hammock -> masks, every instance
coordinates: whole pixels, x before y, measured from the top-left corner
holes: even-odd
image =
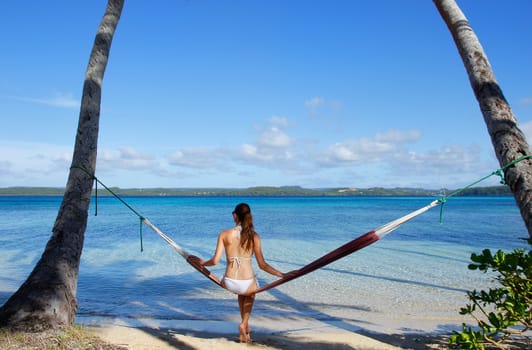
[[[523,155],[500,168],[488,175],[458,190],[443,198],[436,200],[421,208],[366,233],[339,247],[297,270],[292,271],[281,278],[256,290],[256,293],[265,291],[305,275],[329,264],[365,247],[377,241],[403,224],[434,207],[441,204],[440,217],[440,223],[442,218],[443,207],[447,199],[458,194],[493,175],[499,176],[501,180],[501,184],[505,184],[504,174],[504,170],[526,159],[531,159],[532,155]],[[71,169],[79,169],[95,180],[96,190],[96,198],[97,196],[97,184],[100,183],[114,196],[132,211],[140,218],[140,222],[141,252],[142,250],[142,222],[148,226],[171,246],[192,266],[212,281],[223,288],[219,279],[205,267],[199,264],[200,258],[189,253],[181,247],[148,220],[141,215],[95,176],[82,167],[78,166],[72,166]],[[96,201],[96,213],[97,211],[97,199]]]
[[[400,226],[404,223],[425,212],[441,203],[441,200],[436,200],[419,209],[379,227],[376,229],[363,234],[297,270],[292,271],[281,278],[256,290],[255,293],[259,293],[268,290],[307,274],[325,266],[367,246],[377,241]],[[223,288],[221,282],[213,273],[203,266],[199,264],[199,258],[189,253],[181,247],[149,221],[149,220],[143,217],[143,222],[162,238],[171,246],[192,266],[216,284]]]

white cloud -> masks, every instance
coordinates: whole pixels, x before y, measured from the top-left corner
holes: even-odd
[[[0,160],[0,175],[7,175],[11,174],[12,163],[10,161],[4,160]]]
[[[216,168],[220,166],[222,162],[225,158],[224,153],[217,150],[212,150],[205,148],[198,147],[196,148],[184,148],[176,151],[167,157],[170,165],[183,167],[201,169]]]
[[[424,152],[413,151],[411,145],[418,141],[422,135],[417,131],[388,130],[377,134],[373,137],[350,140],[334,144],[323,151],[317,163],[324,169],[342,168],[337,172],[355,170],[372,175],[371,179],[365,179],[374,185],[378,183],[410,185],[424,183],[425,186],[434,187],[434,181],[442,181],[442,176],[446,176],[442,185],[466,184],[471,179],[475,180],[492,172],[495,164],[492,159],[483,160],[481,156],[481,148],[475,145],[466,146],[460,145],[449,145]]]
[[[155,153],[150,154],[133,147],[122,147],[115,149],[102,148],[98,153],[97,168],[98,176],[108,183],[114,183],[120,187],[149,187],[162,185],[173,186],[178,179],[187,179],[186,183],[179,181],[179,186],[216,186],[223,184],[230,186],[244,186],[243,184],[264,184],[265,179],[271,184],[284,185],[286,180],[293,184],[312,186],[335,185],[349,185],[349,177],[360,173],[357,186],[425,184],[450,186],[458,181],[466,182],[489,173],[495,163],[482,160],[480,148],[476,146],[450,145],[427,151],[417,151],[415,146],[422,134],[415,130],[385,130],[372,136],[338,142],[319,149],[289,135],[289,120],[285,118],[271,117],[263,128],[258,129],[255,141],[235,146],[224,145],[224,148],[192,147],[179,149],[168,155]],[[70,165],[72,153],[71,146],[0,141],[0,186],[29,185],[41,185],[64,186]],[[442,180],[441,176],[445,176],[444,181],[436,184],[430,182]],[[531,123],[524,128],[530,131]]]
[[[374,162],[382,160],[389,157],[403,148],[403,144],[417,141],[420,137],[420,132],[414,131],[389,130],[385,132],[376,134],[373,138],[364,138],[344,141],[334,144],[325,150],[320,158],[320,162],[324,165],[331,166],[341,166],[352,165],[364,162]]]
[[[395,129],[391,129],[381,133],[376,133],[375,140],[379,142],[397,143],[412,142],[418,141],[421,137],[421,133],[417,130],[412,130],[406,131]]]
[[[46,105],[63,108],[80,108],[80,99],[74,99],[72,94],[68,94],[56,93],[54,97],[41,98],[21,97],[17,96],[13,96],[10,98],[20,101]]]
[[[296,140],[289,136],[285,131],[286,126],[289,124],[287,118],[273,117],[269,121],[269,125],[261,129],[254,144],[246,143],[240,147],[240,155],[238,157],[241,161],[249,163],[250,165],[269,166],[279,166],[281,170],[286,161],[294,161],[294,152]]]
[[[159,162],[154,157],[130,147],[121,147],[116,150],[111,150],[105,149],[98,153],[97,168],[106,171],[113,169],[145,170],[150,170],[159,167]]]
[[[309,99],[304,102],[305,106],[305,107],[310,108],[312,109],[325,104],[325,99],[322,97],[314,97],[310,99]]]
[[[532,121],[521,124],[519,127],[522,131],[524,134],[526,139],[529,144],[532,144]]]
[[[69,146],[41,143],[0,141],[0,173],[2,177],[0,180],[0,186],[33,185],[43,185],[52,181],[62,183],[66,180],[65,176],[68,172],[70,164],[72,152]]]
[[[304,104],[307,111],[306,117],[315,124],[313,127],[320,129],[324,128],[334,132],[344,132],[343,123],[344,125],[343,118],[344,110],[342,102],[338,100],[328,99],[321,97],[315,97],[308,100],[306,100]]]
[[[269,161],[273,160],[274,158],[272,154],[260,152],[260,151],[257,146],[249,144],[243,144],[241,147],[241,151],[244,158],[248,160]]]
[[[259,147],[284,148],[289,147],[292,143],[291,138],[282,130],[276,126],[271,126],[263,131],[259,136],[257,143]]]
[[[284,117],[276,116],[272,116],[269,120],[269,122],[273,125],[284,127],[288,126],[288,120]]]
[[[242,166],[259,166],[263,167],[267,166],[275,168],[278,164],[278,170],[282,171],[281,162],[294,158],[290,150],[294,145],[294,140],[285,132],[285,128],[290,124],[286,117],[272,116],[268,121],[267,125],[258,129],[258,133],[254,143],[244,143],[235,148],[226,147],[222,148],[192,147],[179,149],[166,157],[169,165],[179,167],[183,170],[189,169],[200,170],[204,173],[208,172],[212,174],[219,173],[226,173],[233,170],[239,172]]]
[[[521,99],[519,102],[520,105],[532,105],[532,96],[530,97],[526,97]]]
[[[71,95],[65,96],[64,96],[58,95],[60,96],[56,96],[49,99],[42,100],[41,99],[42,103],[57,107],[68,108],[79,108],[80,106],[80,100],[76,99],[74,99]]]
[[[411,152],[397,152],[392,159],[390,163],[395,174],[402,175],[425,174],[430,174],[473,173],[483,169],[489,169],[485,163],[480,160],[480,148],[474,145],[466,147],[461,145],[449,145],[436,150],[430,150],[425,153]]]
[[[344,105],[340,100],[330,99],[326,99],[323,97],[314,97],[304,101],[304,106],[313,114],[317,112],[321,109],[325,109],[326,111],[331,112],[337,113],[343,111]]]

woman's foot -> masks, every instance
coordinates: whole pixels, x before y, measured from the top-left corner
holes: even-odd
[[[251,342],[250,333],[250,329],[249,325],[240,324],[238,328],[239,329],[240,337],[240,342],[243,343],[249,343]]]

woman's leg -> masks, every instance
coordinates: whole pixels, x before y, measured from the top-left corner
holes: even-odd
[[[242,321],[239,327],[240,338],[240,342],[250,342],[251,340],[249,336],[250,330],[249,321],[254,301],[255,296],[254,294],[249,296],[239,295],[238,300],[241,316]]]

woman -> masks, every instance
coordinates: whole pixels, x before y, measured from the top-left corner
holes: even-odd
[[[232,213],[236,226],[232,228],[222,231],[219,235],[216,248],[212,258],[206,261],[200,260],[200,265],[205,266],[215,266],[220,260],[224,251],[225,251],[227,263],[225,274],[221,282],[224,287],[230,291],[238,295],[238,302],[242,320],[238,328],[240,335],[240,342],[251,342],[249,320],[255,297],[254,291],[258,288],[258,284],[254,274],[251,262],[251,257],[254,254],[259,267],[263,270],[271,274],[282,278],[284,274],[280,272],[271,266],[265,261],[261,248],[261,241],[259,236],[254,230],[253,219],[249,205],[245,203],[241,203],[237,205]]]

